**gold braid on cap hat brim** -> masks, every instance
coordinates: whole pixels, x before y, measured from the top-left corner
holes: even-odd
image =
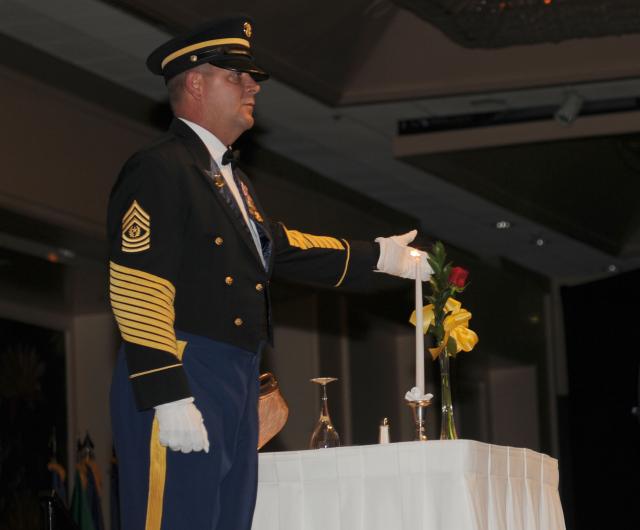
[[[218,39],[210,40],[194,44],[180,49],[165,57],[161,64],[161,69],[164,69],[167,64],[176,59],[188,53],[209,47],[233,44],[240,45],[250,48],[250,44],[248,40],[240,38],[224,38],[222,39]]]

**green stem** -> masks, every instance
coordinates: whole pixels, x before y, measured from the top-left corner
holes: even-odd
[[[441,388],[441,399],[442,409],[441,428],[440,439],[445,439],[454,440],[458,438],[455,425],[453,410],[453,406],[450,381],[449,363],[450,359],[445,350],[439,355],[440,366]]]

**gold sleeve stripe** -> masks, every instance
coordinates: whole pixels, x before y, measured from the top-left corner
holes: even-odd
[[[124,280],[119,279],[117,276],[113,275],[111,279],[111,285],[117,286],[119,288],[136,291],[160,298],[170,304],[172,303],[173,297],[165,291],[144,284],[134,283]]]
[[[156,303],[148,303],[138,299],[128,296],[120,296],[113,288],[111,291],[111,298],[112,302],[118,302],[122,303],[143,309],[147,309],[169,318],[172,323],[175,317],[173,309],[174,308],[168,309]]]
[[[119,287],[114,284],[111,287],[111,293],[114,295],[119,295],[119,297],[142,302],[147,302],[155,306],[158,306],[158,311],[167,312],[173,316],[173,305],[164,299],[153,294],[148,294],[134,290]]]
[[[283,225],[288,241],[290,245],[303,250],[307,250],[313,248],[320,248],[340,250],[345,250],[345,248],[341,241],[329,236],[318,236],[304,233],[294,230],[289,230]]]
[[[137,322],[144,325],[154,327],[160,332],[164,332],[167,322],[160,321],[156,319],[150,318],[145,317],[131,312],[118,310],[118,316],[124,320],[128,321],[129,325],[133,324],[133,322]]]
[[[168,352],[175,355],[179,348],[169,340],[164,338],[160,335],[149,333],[125,326],[119,323],[117,324],[123,337],[126,335],[128,341],[135,344],[139,341],[142,346],[147,346]],[[156,346],[148,346],[152,342]],[[143,340],[147,344],[141,344]]]
[[[160,530],[162,524],[163,502],[166,473],[166,456],[167,448],[161,445],[159,441],[159,425],[157,419],[154,417],[152,428],[149,451],[149,479],[147,505],[145,526],[145,530]]]
[[[169,341],[168,345],[171,345],[174,338],[164,330],[153,325],[149,325],[148,323],[139,322],[134,320],[130,320],[126,318],[119,317],[118,322],[121,328],[134,334],[137,332],[142,332],[157,336],[158,337],[163,337]]]
[[[125,274],[112,267],[111,270],[111,277],[138,285],[155,289],[159,292],[164,294],[167,299],[172,300],[175,296],[175,290],[171,284],[168,286],[140,277],[130,274]]]
[[[136,378],[142,376],[148,375],[154,373],[182,366],[182,363],[177,363],[175,364],[166,366],[154,369],[136,373],[129,376],[130,379]]]
[[[145,280],[155,285],[162,286],[166,288],[170,292],[172,297],[175,296],[175,288],[171,282],[158,276],[136,269],[129,268],[118,264],[114,262],[110,262],[111,270],[127,275],[131,280],[138,279]]]
[[[350,246],[348,242],[348,241],[344,240],[344,239],[342,240],[346,247],[347,252],[346,255],[345,265],[344,270],[342,275],[334,287],[339,287],[342,283],[347,274],[349,266],[350,260]]]
[[[174,327],[175,311],[173,306],[175,295],[175,288],[170,282],[160,277],[141,271],[121,266],[111,261],[110,270],[110,298],[113,311],[123,339],[131,343],[161,350],[177,355],[178,351]]]
[[[118,309],[120,313],[132,319],[136,316],[142,317],[145,321],[149,320],[158,321],[158,325],[163,328],[165,324],[173,325],[173,318],[168,316],[144,309],[116,302],[112,298],[112,308],[114,312]]]

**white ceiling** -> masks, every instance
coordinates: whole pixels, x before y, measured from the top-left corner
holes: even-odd
[[[265,133],[259,137],[264,146],[363,194],[419,219],[425,233],[434,238],[442,239],[487,259],[506,258],[567,285],[609,275],[613,263],[618,273],[640,267],[640,259],[615,260],[602,252],[531,221],[395,159],[391,150],[398,120],[431,116],[445,116],[560,104],[569,90],[576,90],[587,100],[635,97],[640,93],[640,80],[634,79],[486,94],[473,94],[389,103],[331,108],[274,79],[263,84],[258,103],[257,119]],[[0,0],[0,32],[157,101],[165,99],[164,81],[147,72],[144,63],[147,53],[170,36],[151,25],[98,0]],[[498,231],[494,224],[500,220],[510,220],[512,229]],[[541,246],[534,244],[540,237],[546,243]]]

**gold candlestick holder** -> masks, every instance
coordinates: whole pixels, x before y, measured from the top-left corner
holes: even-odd
[[[414,440],[419,441],[426,441],[428,440],[426,432],[426,421],[427,407],[431,405],[431,400],[406,400],[407,405],[411,408],[416,431]]]

